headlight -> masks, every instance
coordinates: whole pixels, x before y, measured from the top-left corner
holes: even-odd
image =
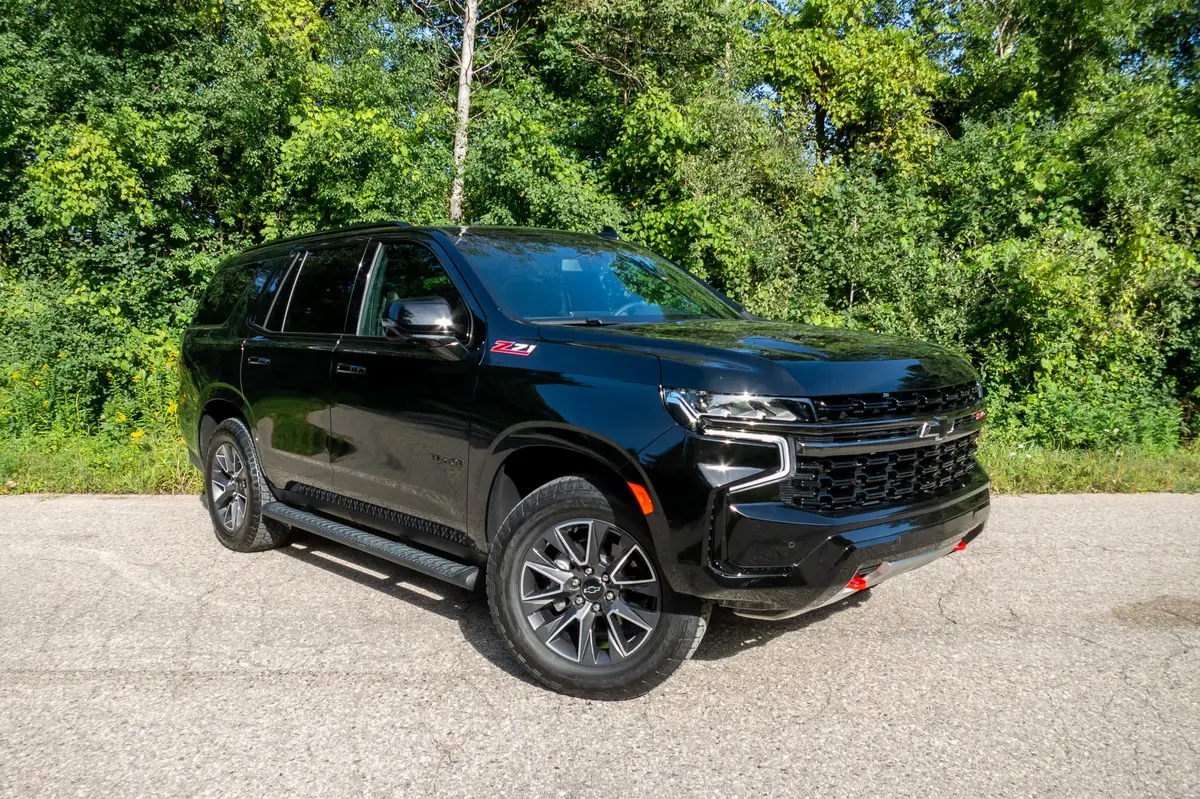
[[[663,399],[668,409],[682,425],[695,430],[703,419],[755,422],[771,422],[784,423],[812,421],[811,408],[801,401],[788,398],[755,396],[747,393],[735,394],[724,394],[693,390],[664,388]]]
[[[721,428],[704,422],[789,423],[813,421],[812,408],[801,400],[743,394],[727,394],[690,390],[664,388],[662,394],[665,407],[684,427],[701,433],[702,438],[693,443],[697,466],[708,483],[714,487],[729,486],[730,493],[745,491],[786,479],[793,469],[790,443],[784,436],[741,429]]]

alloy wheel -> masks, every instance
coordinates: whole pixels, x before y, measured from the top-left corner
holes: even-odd
[[[232,532],[239,528],[246,513],[247,501],[247,486],[245,460],[234,444],[226,442],[219,445],[213,457],[210,474],[213,507],[226,530]]]
[[[520,575],[520,603],[523,614],[541,644],[567,660],[591,667],[616,664],[634,655],[649,639],[658,624],[662,608],[661,583],[644,549],[631,534],[608,521],[584,518],[561,522],[538,536],[531,544],[524,557]]]

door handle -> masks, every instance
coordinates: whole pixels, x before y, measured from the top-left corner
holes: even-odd
[[[247,358],[247,363],[251,365],[258,365],[265,366],[270,364],[270,359],[265,357],[257,356],[251,356]]]
[[[361,375],[366,373],[366,368],[362,366],[343,363],[338,363],[336,366],[336,373],[355,375]]]

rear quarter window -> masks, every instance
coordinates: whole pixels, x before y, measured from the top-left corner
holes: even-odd
[[[213,276],[201,297],[193,321],[193,326],[221,326],[226,324],[234,310],[238,305],[253,277],[255,264],[242,262],[233,264],[222,265]]]

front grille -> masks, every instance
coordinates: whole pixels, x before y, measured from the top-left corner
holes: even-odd
[[[829,396],[812,398],[817,422],[828,422],[865,421],[945,414],[975,406],[982,398],[979,383],[971,382],[939,389],[912,391],[901,391],[843,396]]]
[[[792,478],[781,484],[781,499],[805,510],[829,512],[886,504],[918,501],[949,494],[967,484],[973,466],[979,433],[975,432],[955,440],[922,447],[830,457],[798,457]]]

